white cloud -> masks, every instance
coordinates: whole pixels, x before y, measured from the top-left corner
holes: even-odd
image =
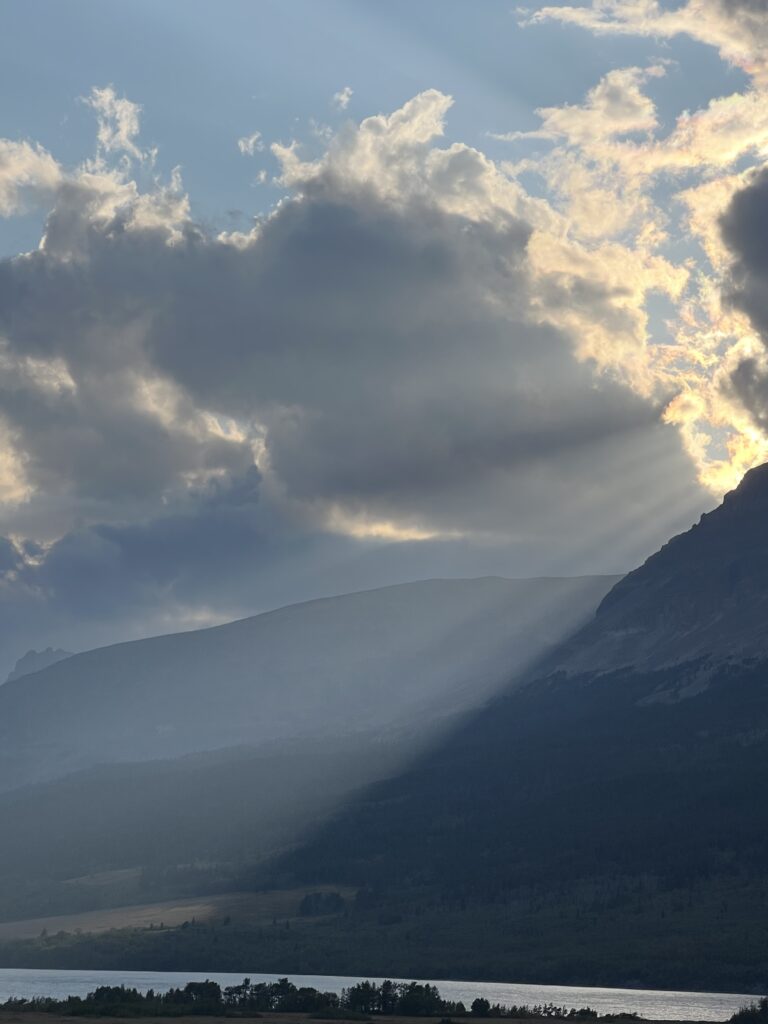
[[[0,216],[11,216],[24,211],[27,207],[50,203],[62,179],[62,171],[55,159],[41,147],[27,142],[18,142],[0,138]]]
[[[353,94],[353,89],[348,85],[347,85],[333,95],[333,104],[340,110],[346,110],[349,104]]]
[[[125,98],[118,97],[112,85],[101,88],[94,87],[84,102],[96,112],[98,120],[98,141],[100,149],[105,154],[118,153],[122,152],[137,160],[145,159],[148,155],[137,146],[136,141],[140,131],[140,118],[141,106]]]
[[[250,135],[239,138],[237,144],[240,152],[244,155],[252,156],[264,149],[264,145],[260,131],[255,131]]]
[[[529,18],[529,23],[554,20],[582,27],[596,34],[638,35],[666,39],[684,34],[718,49],[723,59],[745,71],[764,84],[768,84],[768,20],[765,15],[765,7],[761,0],[689,0],[676,7],[666,7],[655,0],[594,0],[583,6],[545,6]]]
[[[538,109],[537,114],[542,118],[542,128],[532,132],[518,132],[495,136],[509,141],[529,137],[551,139],[566,138],[573,144],[585,146],[597,142],[636,132],[649,133],[658,125],[654,104],[640,89],[649,77],[657,77],[664,74],[664,67],[657,65],[646,69],[634,67],[618,69],[608,72],[588,94],[584,104]]]

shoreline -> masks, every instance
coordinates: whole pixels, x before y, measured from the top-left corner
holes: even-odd
[[[261,1021],[265,1024],[361,1024],[359,1016],[323,1018],[308,1013],[271,1011],[255,1014],[230,1012],[219,1015],[188,1014],[176,1016],[166,1015],[78,1015],[55,1012],[17,1010],[0,1007],[0,1020],[5,1024],[69,1024],[76,1020],[85,1020],[98,1024],[130,1019],[148,1024],[160,1024],[169,1020],[182,1024],[214,1024],[223,1020]],[[383,1020],[393,1024],[440,1024],[451,1021],[455,1024],[466,1021],[494,1024],[501,1021],[517,1024],[540,1024],[547,1020],[554,1022],[563,1021],[567,1018],[533,1016],[511,1017],[486,1017],[450,1015],[420,1016],[408,1016],[371,1014],[364,1019],[371,1022]],[[626,1017],[628,1024],[717,1024],[712,1021],[646,1018],[638,1017]],[[594,1024],[608,1023],[608,1018],[599,1018]],[[616,1024],[616,1017],[609,1024]]]

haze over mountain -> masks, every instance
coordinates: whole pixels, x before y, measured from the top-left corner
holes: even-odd
[[[134,642],[72,656],[32,673],[35,658],[22,659],[29,672],[0,687],[0,813],[7,837],[0,847],[0,919],[162,898],[198,888],[238,886],[260,860],[301,836],[366,784],[399,771],[465,713],[508,684],[513,672],[533,661],[589,617],[616,577],[510,580],[498,578],[425,581],[292,606],[220,627]],[[56,834],[56,844],[39,843],[41,820]],[[95,873],[108,878],[96,887],[83,877]],[[146,870],[159,880],[148,886]]]
[[[493,579],[428,581],[304,603],[218,627],[123,644],[78,654],[0,687],[0,789],[55,776],[101,762],[157,759],[231,746],[268,744],[305,735],[311,738],[390,729],[420,720],[424,734],[457,710],[479,705],[495,688],[587,619],[616,577],[524,580]]]
[[[8,676],[6,682],[10,682],[23,676],[32,674],[71,656],[72,652],[49,647],[42,651],[30,650],[18,660]]]

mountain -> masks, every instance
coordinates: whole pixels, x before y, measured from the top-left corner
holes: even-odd
[[[120,644],[72,656],[0,687],[0,790],[57,777],[102,763],[150,760],[243,745],[270,745],[302,736],[320,738],[419,724],[425,735],[459,710],[477,706],[515,671],[534,660],[588,618],[616,578],[590,577],[578,579],[511,580],[496,578],[426,581],[303,603],[214,628]]]
[[[768,986],[768,645],[764,625],[768,608],[768,466],[749,473],[723,504],[611,588],[587,623],[554,647],[543,645],[541,657],[507,662],[507,686],[479,687],[486,700],[457,716],[425,748],[343,795],[302,837],[257,866],[250,884],[273,890],[357,892],[342,910],[306,922],[298,912],[280,927],[254,927],[245,920],[201,923],[194,928],[16,943],[0,948],[0,962],[11,966],[114,967],[236,970],[255,962],[265,971],[411,977],[455,977],[569,984],[763,992]],[[451,683],[442,693],[466,692]]]
[[[768,986],[768,816],[768,617],[768,466],[750,473],[717,509],[618,583],[604,599],[591,622],[525,676],[525,683],[496,696],[402,772],[368,787],[300,846],[276,859],[272,876],[296,884],[351,886],[359,890],[354,910],[291,933],[291,944],[243,932],[236,948],[264,964],[284,963],[282,969],[408,976],[493,978],[534,982],[762,991]],[[176,955],[193,958],[202,945],[200,937]]]
[[[399,771],[414,749],[416,737],[400,731],[396,736],[364,734],[328,741],[305,739],[271,749],[242,747],[166,760],[100,765],[57,779],[0,794],[0,821],[4,822],[0,847],[0,922],[168,900],[252,888],[258,863],[295,841],[296,837],[354,797],[365,784]]]
[[[78,655],[0,687],[0,821],[0,920],[79,911],[253,885],[258,865],[298,839],[371,782],[397,773],[458,719],[508,682],[510,665],[524,665],[552,647],[567,629],[589,617],[614,580],[610,578],[516,580],[490,579],[421,582],[293,606],[217,628],[120,645]],[[40,842],[42,822],[56,842]]]
[[[656,668],[704,658],[709,663],[768,655],[768,540],[765,533],[768,520],[768,464],[748,471],[738,488],[727,494],[719,507],[704,516],[689,531],[670,540],[641,567],[623,578],[604,598],[593,621],[560,650],[556,664],[568,672],[611,669],[629,665],[638,668]]]
[[[71,656],[71,652],[49,647],[42,651],[30,650],[17,661],[13,669],[9,674],[6,681],[9,682],[41,670]]]

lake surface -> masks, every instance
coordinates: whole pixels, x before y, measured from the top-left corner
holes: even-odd
[[[443,998],[469,1004],[476,997],[485,997],[492,1003],[511,1005],[552,1003],[570,1008],[590,1007],[601,1013],[636,1012],[643,1018],[663,1020],[725,1021],[739,1008],[755,998],[750,995],[641,990],[451,981],[434,981]],[[49,997],[63,998],[69,995],[84,995],[101,985],[123,985],[145,991],[151,988],[157,991],[183,986],[187,981],[214,980],[224,987],[240,983],[245,975],[228,973],[87,971],[0,969],[0,1003],[11,997]],[[295,984],[338,993],[362,979],[355,977],[300,975],[287,975]],[[277,980],[280,975],[248,973],[252,982]]]

